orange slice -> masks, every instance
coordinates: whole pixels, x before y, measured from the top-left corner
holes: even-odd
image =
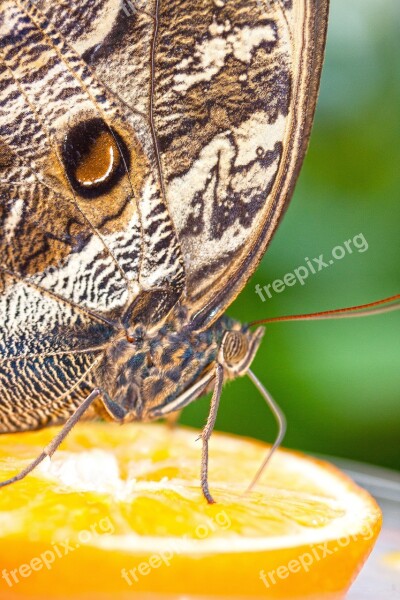
[[[209,506],[201,495],[198,478],[201,445],[196,431],[180,428],[172,431],[162,425],[115,425],[94,423],[77,426],[53,458],[22,481],[0,490],[0,598],[4,600],[29,598],[37,600],[125,600],[135,598],[162,598],[186,600],[194,598],[314,598],[319,600],[343,597],[372,549],[381,525],[381,513],[374,500],[339,471],[328,464],[288,451],[278,451],[255,491],[243,493],[267,451],[266,444],[221,434],[213,434],[210,451],[210,486],[217,503]],[[5,479],[27,464],[55,434],[55,428],[40,432],[0,436],[0,478]]]

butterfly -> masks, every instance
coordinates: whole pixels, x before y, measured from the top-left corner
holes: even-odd
[[[328,16],[328,0],[130,0],[82,0],[74,5],[64,0],[0,0],[0,433],[10,433],[63,424],[60,434],[27,469],[1,485],[20,479],[55,450],[79,418],[100,417],[121,422],[158,419],[175,413],[206,392],[213,390],[210,413],[203,435],[202,488],[207,501],[212,502],[207,476],[208,442],[214,424],[223,381],[248,373],[274,409],[283,433],[283,418],[249,367],[262,339],[263,327],[254,330],[223,315],[258,265],[290,199],[308,144],[321,73]]]

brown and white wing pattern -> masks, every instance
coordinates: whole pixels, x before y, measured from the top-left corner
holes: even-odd
[[[73,23],[75,30],[91,32],[102,18],[104,39],[93,45],[88,32],[85,43],[74,44],[92,70],[119,102],[149,118],[160,183],[179,243],[186,273],[186,302],[193,314],[212,321],[229,305],[255,269],[275,229],[289,199],[306,150],[317,96],[326,34],[329,0],[139,0],[122,3],[117,11],[115,1],[93,2],[96,9],[73,21],[57,19],[66,36],[71,40],[71,33],[63,23]]]
[[[88,68],[83,55],[104,40],[120,9],[119,2],[81,2],[73,9],[69,3],[30,2],[26,0],[0,0],[0,406],[2,431],[32,428],[65,418],[73,409],[103,347],[113,333],[113,326],[121,323],[130,306],[141,299],[136,311],[140,316],[147,308],[149,291],[156,290],[152,317],[160,316],[178,300],[183,290],[184,280],[179,244],[164,201],[147,109],[128,107],[111,93],[101,78]],[[132,85],[148,98],[149,92],[143,81],[150,81],[151,18],[146,17],[149,24],[143,37],[143,26],[130,22],[131,34],[139,40],[142,76]],[[80,165],[82,144],[92,145],[87,162]],[[87,28],[80,27],[85,18],[89,19]]]
[[[289,198],[305,153],[317,95],[327,24],[328,0],[169,0],[160,2],[158,8],[159,31],[156,48],[155,120],[161,152],[161,160],[167,187],[168,206],[178,234],[186,266],[188,295],[193,313],[208,320],[216,318],[232,301],[255,269],[268,243]]]
[[[32,252],[31,230],[19,243],[23,256],[9,245],[10,261],[23,261],[25,269],[22,275],[80,305],[102,314],[120,311],[142,291],[182,278],[182,269],[179,263],[179,249],[162,196],[149,120],[133,108],[127,109],[108,92],[106,86],[88,69],[84,60],[74,49],[74,44],[83,51],[87,31],[74,31],[74,24],[82,21],[65,2],[55,3],[58,11],[48,3],[25,0],[3,0],[0,15],[1,104],[0,135],[4,157],[1,178],[2,195],[8,205],[24,206],[21,215],[37,230],[38,244],[46,238],[45,247]],[[103,134],[104,145],[114,145],[115,178],[111,190],[106,185],[94,187],[80,185],[70,163],[79,155],[82,138]],[[98,10],[107,2],[89,2],[78,5],[82,15],[96,12],[98,31],[89,29],[90,45],[95,44],[107,23],[100,21],[105,11]],[[163,249],[158,252],[154,241],[166,240]],[[98,143],[99,158],[103,159],[108,148],[102,149]],[[63,36],[61,22],[68,28]],[[15,239],[14,231],[9,231],[8,236]],[[7,257],[1,250],[2,262]]]

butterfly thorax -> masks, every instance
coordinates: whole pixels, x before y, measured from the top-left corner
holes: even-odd
[[[255,352],[253,348],[255,338],[258,346],[260,335],[249,331],[247,327],[225,316],[216,321],[212,326],[203,331],[193,330],[185,310],[179,309],[168,320],[157,328],[148,329],[142,324],[138,324],[128,332],[121,332],[109,345],[96,375],[96,383],[107,395],[113,403],[123,410],[123,421],[154,419],[183,407],[212,387],[215,367],[218,362],[222,362],[226,372],[226,379],[242,374],[235,371],[229,363],[233,355],[246,359],[250,349],[252,358]],[[225,340],[229,331],[229,342],[228,347]],[[224,346],[226,358],[220,354]]]

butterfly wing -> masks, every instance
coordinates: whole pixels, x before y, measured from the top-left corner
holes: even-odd
[[[149,117],[160,185],[178,240],[186,274],[185,301],[197,323],[206,326],[225,310],[252,274],[265,251],[289,200],[306,151],[318,92],[326,35],[329,0],[237,0],[228,2],[211,0],[132,0],[123,2],[117,10],[115,1],[93,3],[74,23],[74,46],[96,75],[120,103]],[[60,5],[58,19],[65,37],[72,39],[66,8]],[[92,34],[101,24],[107,35]],[[88,31],[85,45],[77,33]]]
[[[117,327],[126,325],[125,319],[148,315],[155,320],[165,314],[181,295],[185,283],[179,245],[163,198],[149,118],[134,107],[126,107],[87,66],[83,57],[86,48],[92,48],[106,32],[109,7],[119,7],[119,3],[85,2],[74,10],[64,3],[59,13],[60,5],[38,2],[36,6],[26,0],[4,0],[0,7],[0,323],[0,395],[1,431],[27,429],[64,419],[79,401],[102,349]],[[107,150],[114,151],[115,173],[110,179],[95,159],[79,164],[81,142],[85,135],[96,140],[92,154],[98,152],[103,160]],[[82,15],[95,17],[85,30],[73,28],[76,23],[82,24]],[[88,189],[82,184],[96,179],[101,183]],[[150,65],[147,55],[143,59],[149,81]],[[142,29],[132,32],[139,40]],[[58,27],[61,17],[66,31]],[[150,32],[144,47],[150,47]]]
[[[204,325],[215,319],[232,301],[254,271],[267,246],[291,195],[307,146],[318,91],[327,24],[328,0],[251,0],[223,2],[178,1],[160,2],[159,13],[159,30],[156,56],[155,121],[158,134],[169,209],[178,234],[186,266],[188,294],[195,321]]]

